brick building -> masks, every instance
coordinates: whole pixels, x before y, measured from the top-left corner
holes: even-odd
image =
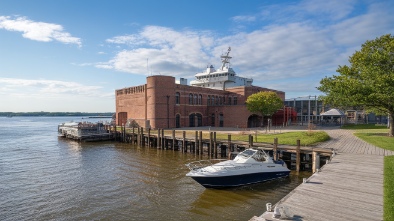
[[[176,83],[175,78],[171,76],[148,76],[146,84],[142,85],[116,90],[116,119],[117,125],[124,125],[129,118],[135,121],[142,127],[155,129],[160,128],[196,127],[201,126],[226,127],[238,127],[242,128],[253,127],[257,127],[261,125],[262,118],[254,114],[247,110],[245,102],[248,96],[259,91],[275,91],[281,99],[285,99],[285,92],[254,86],[251,84],[253,79],[238,77],[229,65],[230,58],[229,53],[231,49],[229,48],[227,54],[221,56],[222,60],[222,65],[220,69],[214,70],[212,65],[208,66],[204,72],[196,74],[196,80],[192,81],[191,85],[187,85],[187,81],[181,78],[180,82]],[[282,122],[272,121],[281,124],[286,121],[287,114],[281,114]]]
[[[285,96],[284,92],[274,90],[255,86],[241,86],[229,88],[225,90],[221,90],[181,84],[177,84],[174,77],[170,76],[148,76],[146,84],[122,89],[116,90],[116,116],[118,125],[122,125],[126,123],[127,119],[133,119],[141,126],[155,128],[173,128],[203,126],[228,127],[239,127],[243,128],[260,126],[261,120],[258,116],[247,110],[245,103],[248,96],[259,91],[274,91],[284,100]]]

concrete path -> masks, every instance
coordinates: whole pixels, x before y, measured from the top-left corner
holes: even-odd
[[[353,135],[353,131],[335,128],[325,129],[332,139],[317,146],[323,148],[333,148],[337,153],[329,164],[325,165],[320,172],[313,174],[307,181],[299,186],[276,204],[289,208],[290,213],[294,215],[293,220],[309,220],[313,221],[338,220],[355,220],[360,221],[367,220],[369,221],[374,220],[379,221],[383,220],[383,174],[384,156],[394,155],[394,151],[387,151],[369,144]],[[250,220],[280,220],[272,217],[272,213],[265,213],[259,217],[254,217]]]

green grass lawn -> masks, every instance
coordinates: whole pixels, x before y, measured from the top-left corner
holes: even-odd
[[[312,146],[330,139],[327,133],[323,131],[300,131],[281,133],[272,134],[268,134],[263,132],[257,133],[257,142],[256,139],[256,133],[250,132],[241,132],[233,132],[229,133],[223,132],[217,132],[216,137],[217,140],[228,140],[228,134],[231,134],[231,141],[243,141],[247,142],[249,139],[249,133],[253,136],[253,142],[264,143],[274,143],[274,138],[278,138],[278,144],[291,145],[297,146],[297,139],[300,139],[301,146]],[[186,137],[195,137],[195,131],[186,131]],[[204,139],[209,139],[209,132],[203,130],[202,134]],[[176,130],[176,137],[182,137],[182,130]],[[171,130],[165,130],[165,136],[171,136],[172,134]],[[152,130],[150,134],[157,134],[157,130]]]
[[[384,160],[384,220],[386,221],[390,221],[394,220],[394,156],[386,156]]]
[[[394,137],[388,137],[388,127],[384,126],[369,124],[360,124],[358,125],[346,125],[341,128],[345,129],[349,129],[357,131],[354,135],[367,142],[381,148],[394,151]],[[384,159],[384,221],[390,221],[394,220],[394,156],[386,156]]]
[[[357,131],[354,134],[354,135],[367,142],[381,148],[394,151],[394,137],[389,137],[388,134],[388,128],[385,126],[370,124],[359,124],[357,125],[345,125],[341,128],[345,129],[349,129]]]

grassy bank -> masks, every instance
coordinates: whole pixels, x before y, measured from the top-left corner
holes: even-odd
[[[361,124],[357,125],[346,125],[341,128],[346,129],[351,129],[356,131],[354,135],[367,142],[381,148],[394,151],[394,137],[389,137],[388,134],[388,128],[385,126],[370,124]]]
[[[384,219],[385,221],[389,221],[394,220],[394,156],[386,156],[384,160]]]
[[[354,135],[367,142],[381,148],[394,151],[394,138],[388,136],[388,130],[386,126],[381,126],[370,124],[362,124],[360,125],[345,125],[342,129],[351,129],[356,131]],[[386,156],[384,159],[384,220],[389,221],[394,220],[394,156]]]
[[[257,133],[252,131],[242,131],[238,132],[232,131],[228,132],[216,132],[216,140],[228,140],[228,135],[231,134],[231,141],[243,141],[248,142],[250,133],[253,137],[253,141],[260,143],[274,143],[274,138],[278,138],[278,144],[289,145],[297,145],[297,139],[300,139],[301,145],[304,146],[312,146],[330,139],[327,133],[323,131],[310,131],[312,132],[304,131],[287,132],[283,133],[269,134],[262,132]],[[190,131],[186,131],[185,136],[189,138],[195,138],[195,131]],[[203,139],[209,139],[210,135],[208,131],[202,131]],[[175,135],[177,137],[183,137],[183,132],[181,128],[180,130],[176,130]],[[172,130],[165,130],[165,136],[172,136]],[[157,130],[151,130],[151,134],[157,134]]]

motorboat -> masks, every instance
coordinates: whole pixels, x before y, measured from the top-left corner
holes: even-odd
[[[225,188],[253,184],[275,179],[289,176],[290,171],[283,160],[275,161],[264,151],[260,149],[249,148],[237,154],[233,160],[218,160],[216,163],[211,160],[202,160],[189,163],[185,165],[191,170],[185,176],[190,177],[206,188]]]

